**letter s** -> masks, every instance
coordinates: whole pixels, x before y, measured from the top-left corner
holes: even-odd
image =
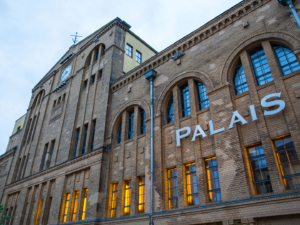
[[[280,106],[276,109],[271,111],[268,111],[264,110],[264,115],[273,115],[278,113],[284,109],[285,107],[285,102],[282,100],[275,100],[268,102],[267,103],[267,99],[274,97],[278,97],[278,99],[281,95],[281,93],[274,93],[269,95],[268,95],[264,97],[261,101],[261,106],[264,107],[272,107],[277,105]]]

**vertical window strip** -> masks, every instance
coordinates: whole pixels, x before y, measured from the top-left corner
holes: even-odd
[[[36,211],[34,224],[37,225],[39,224],[41,214],[43,202],[43,199],[40,199],[37,206]]]
[[[300,69],[300,67],[297,59],[295,55],[292,50],[284,46],[276,45],[273,46],[277,58],[281,68],[283,75],[286,75],[291,73]]]
[[[95,50],[95,54],[94,61],[97,61],[98,60],[99,52],[99,48]]]
[[[284,181],[286,189],[299,189],[300,187],[300,163],[293,141],[291,137],[286,137],[284,138],[278,139],[274,141],[275,149],[277,157],[278,162],[280,167],[282,177]]]
[[[116,217],[117,203],[117,192],[118,192],[117,188],[118,184],[117,183],[113,183],[112,186],[111,204],[110,216],[111,218]]]
[[[181,86],[180,90],[181,100],[181,105],[182,117],[185,117],[191,114],[190,101],[189,88],[188,84],[184,84],[186,85]]]
[[[73,193],[73,197],[72,210],[72,214],[71,212],[70,219],[71,221],[75,221],[76,219],[78,204],[79,195],[79,191],[74,191]]]
[[[145,207],[145,192],[144,194],[145,188],[145,177],[143,176],[144,177],[139,177],[139,196],[138,209],[139,213],[144,213]]]
[[[178,196],[177,179],[177,170],[178,169],[175,168],[167,170],[168,186],[168,201],[169,209],[176,208],[178,207]]]
[[[134,110],[133,110],[129,112],[128,127],[128,139],[132,139],[134,134]]]
[[[207,90],[206,86],[203,83],[197,82],[197,89],[199,109],[200,110],[204,109],[209,107],[209,100],[207,94],[206,95]]]
[[[82,145],[81,154],[84,154],[85,152],[86,145],[86,141],[88,129],[88,125],[87,123],[84,127],[84,132]]]
[[[88,188],[85,188],[84,191],[83,205],[82,210],[82,218],[80,219],[85,220],[86,212],[87,197],[88,192]]]
[[[221,195],[219,177],[217,160],[216,156],[211,158],[205,159],[206,170],[207,180],[208,189],[209,197],[209,201],[211,202],[220,201],[222,200]]]
[[[78,143],[79,139],[80,129],[78,129],[80,128],[76,129],[76,135],[74,149],[73,154],[73,158],[77,157],[76,156]]]
[[[197,182],[196,171],[196,167],[195,163],[191,163],[186,165],[185,164],[186,175],[187,193],[187,199],[188,205],[195,205],[199,204],[198,193]]]
[[[67,217],[68,211],[70,200],[70,193],[66,193],[65,195],[65,199],[64,206],[62,214],[63,213],[62,223],[63,222],[67,222]]]
[[[94,147],[94,138],[95,134],[96,120],[94,120],[93,123],[92,135],[91,138],[90,151],[93,151]]]
[[[249,90],[248,87],[246,78],[242,63],[240,61],[239,64],[236,66],[233,78],[234,87],[235,91],[235,94],[238,95],[243,93]]]
[[[273,79],[268,62],[263,49],[262,47],[259,47],[250,52],[250,56],[252,64],[255,74],[258,86],[260,86],[269,82],[273,81]]]
[[[46,209],[45,208],[45,213],[43,219],[43,224],[48,224],[50,213],[51,206],[52,202],[52,197],[49,197]]]
[[[126,180],[125,183],[124,198],[124,215],[130,215],[130,211],[131,195],[131,180]]]
[[[105,54],[105,50],[106,48],[104,44],[102,47],[102,54],[100,55],[104,56]]]
[[[136,61],[139,63],[141,63],[142,59],[142,54],[140,52],[136,51]]]
[[[118,127],[117,131],[116,140],[116,144],[120,144],[121,143],[122,135],[122,121],[121,121]]]
[[[268,170],[267,163],[265,158],[264,151],[262,145],[252,147],[248,148],[249,161],[252,175],[253,184],[255,188],[256,194],[264,194],[273,192],[271,184],[270,177]]]
[[[48,163],[47,167],[48,169],[51,165],[52,156],[54,151],[55,141],[54,139],[51,143],[51,150],[49,163]]]
[[[42,170],[46,169],[45,168],[46,162],[47,153],[49,144],[48,142],[45,146],[44,151],[44,155],[42,164],[41,169]]]
[[[30,128],[30,130],[27,140],[27,144],[30,142],[31,136],[32,133],[35,125],[36,117],[35,115],[32,123],[32,124]]]
[[[172,95],[169,100],[167,104],[166,116],[167,124],[174,122],[174,110],[173,99],[173,95]]]
[[[140,124],[140,134],[145,134],[146,132],[146,125],[145,118],[146,120],[146,115],[144,110],[141,110],[140,117],[140,121],[141,119]]]

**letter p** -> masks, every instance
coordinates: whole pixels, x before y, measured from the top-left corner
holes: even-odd
[[[186,137],[190,135],[191,129],[190,127],[183,127],[183,128],[176,130],[176,135],[177,147],[180,146],[181,146],[181,142],[180,141],[181,139]],[[181,135],[180,133],[183,131],[185,131],[187,132]]]

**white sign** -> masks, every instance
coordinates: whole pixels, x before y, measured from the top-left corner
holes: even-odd
[[[278,106],[279,107],[275,109],[270,111],[264,110],[264,116],[277,114],[285,108],[285,102],[282,100],[274,100],[267,102],[267,100],[271,98],[276,97],[280,98],[281,94],[282,93],[274,93],[266,96],[261,100],[261,106],[265,108],[276,106]],[[191,128],[189,127],[183,127],[183,128],[176,130],[176,137],[177,147],[181,145],[180,140],[189,136],[191,132]],[[239,111],[234,111],[228,129],[232,129],[234,124],[239,122],[243,125],[249,123],[237,112]],[[207,137],[207,135],[203,130],[200,125],[196,125],[193,136],[191,142],[195,141],[196,137],[201,136],[203,137],[201,138]],[[215,130],[213,122],[213,120],[209,120],[209,127],[210,135],[213,135],[225,131],[225,127]],[[255,109],[255,105],[250,105],[249,107],[252,120],[252,121],[256,121],[257,117]]]

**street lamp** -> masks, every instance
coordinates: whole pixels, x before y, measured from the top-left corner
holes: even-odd
[[[280,5],[284,6],[288,5],[289,6],[292,13],[299,27],[300,27],[300,19],[294,7],[292,2],[295,0],[277,0],[277,1]]]
[[[154,69],[151,69],[144,73],[145,79],[149,80],[150,82],[150,98],[151,108],[150,112],[151,122],[150,143],[150,147],[151,151],[150,156],[151,154],[150,161],[150,178],[151,176],[150,185],[150,225],[153,225],[153,103],[154,99],[153,94],[153,82],[156,77],[157,73]]]

